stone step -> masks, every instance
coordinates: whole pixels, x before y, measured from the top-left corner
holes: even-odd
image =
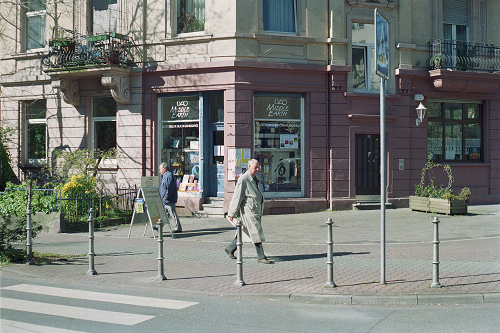
[[[355,203],[357,204],[353,204],[353,210],[379,210],[380,208],[380,203]],[[391,209],[392,207],[392,203],[386,203],[385,206],[386,209]]]
[[[209,197],[204,199],[206,203],[202,204],[202,210],[193,212],[193,215],[199,217],[219,217],[224,218],[225,214],[223,210],[224,198],[220,197]]]

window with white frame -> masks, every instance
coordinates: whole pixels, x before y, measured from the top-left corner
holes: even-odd
[[[27,162],[34,163],[39,163],[45,161],[47,148],[46,121],[46,99],[40,99],[38,100],[24,101],[25,129],[25,137],[24,141],[25,145],[25,158]]]
[[[98,150],[104,152],[112,148],[116,148],[116,122],[117,102],[111,97],[95,97],[92,102],[92,146],[94,150]]]
[[[375,24],[352,22],[352,72],[353,90],[374,91],[379,91],[380,87],[380,78],[375,73],[375,50],[373,42],[375,34]]]
[[[177,0],[177,34],[195,32],[200,31],[204,31],[205,17],[205,0]]]
[[[28,50],[44,48],[46,43],[46,0],[26,0],[24,9],[25,13],[25,49]]]
[[[297,9],[297,0],[263,0],[263,27],[265,31],[292,33],[296,33],[297,29],[297,23],[296,19]]]

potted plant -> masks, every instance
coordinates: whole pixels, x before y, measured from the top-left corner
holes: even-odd
[[[449,214],[462,214],[467,213],[467,203],[471,193],[470,189],[467,187],[462,188],[459,194],[457,196],[451,188],[453,178],[450,165],[435,164],[432,160],[429,159],[422,170],[420,183],[415,186],[415,196],[410,196],[409,201],[409,205],[412,210]],[[430,170],[441,167],[447,173],[448,179],[448,183],[446,187],[440,186],[436,186]],[[428,177],[428,185],[425,184]]]

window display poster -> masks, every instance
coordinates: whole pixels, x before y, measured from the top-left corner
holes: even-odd
[[[246,171],[248,162],[251,158],[251,149],[247,148],[242,149],[240,148],[228,148],[228,165],[227,163],[228,180],[236,180]]]
[[[280,148],[285,148],[290,149],[290,148],[294,149],[298,149],[299,145],[298,144],[298,134],[280,134]]]

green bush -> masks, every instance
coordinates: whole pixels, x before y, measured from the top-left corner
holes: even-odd
[[[28,184],[25,183],[18,185],[8,182],[6,188],[6,192],[0,195],[0,212],[5,215],[11,215],[19,218],[26,215],[28,200]],[[39,191],[32,191],[31,210],[33,212],[38,212],[49,213],[56,210],[57,203],[57,199],[56,195],[43,196]]]
[[[7,145],[10,140],[10,136],[13,130],[9,128],[4,128],[0,127],[0,191],[4,190],[7,183],[10,179],[13,173],[10,165],[11,159],[10,152],[8,149]]]
[[[454,178],[452,175],[451,167],[448,165],[435,164],[432,160],[428,160],[422,170],[420,183],[415,185],[415,195],[422,197],[438,198],[447,199],[464,199],[466,200],[470,197],[471,193],[470,189],[467,187],[462,188],[460,193],[456,195],[451,188]],[[432,177],[432,169],[439,168],[441,166],[446,173],[448,177],[448,183],[447,187],[440,186],[436,186]],[[428,177],[428,185],[425,184]]]
[[[27,223],[26,216],[17,219],[17,222],[13,222],[9,215],[0,214],[0,259],[1,263],[20,262],[26,260],[26,251],[13,248],[12,244],[22,242],[26,237],[26,229]],[[32,228],[32,237],[35,238],[37,233],[43,228],[33,223]]]

